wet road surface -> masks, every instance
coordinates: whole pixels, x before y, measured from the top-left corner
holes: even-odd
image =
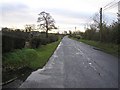
[[[95,50],[93,47],[77,41],[64,37],[54,53],[48,62],[43,68],[44,69],[39,69],[31,74],[26,80],[20,87],[21,88],[117,88],[118,86],[118,58],[98,50]]]

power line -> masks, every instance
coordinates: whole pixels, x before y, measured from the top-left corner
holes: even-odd
[[[103,9],[104,10],[110,9],[116,7],[118,3],[117,1],[116,3],[115,3],[108,7]]]
[[[109,3],[102,8],[104,8],[108,6],[114,2],[117,0],[115,0]]]

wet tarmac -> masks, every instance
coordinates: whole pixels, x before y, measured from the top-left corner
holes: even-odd
[[[68,38],[69,37],[64,37],[56,50],[48,62],[43,68],[44,69],[39,69],[31,74],[26,80],[19,88],[117,88],[118,86],[118,58],[111,55],[105,53],[101,51],[94,49],[94,47],[90,46],[85,44]]]

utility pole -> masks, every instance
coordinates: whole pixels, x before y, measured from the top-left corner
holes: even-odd
[[[102,43],[102,8],[100,8],[100,40]]]
[[[75,28],[75,36],[76,34],[76,26]]]
[[[75,30],[76,32],[76,28],[75,26]]]
[[[120,24],[120,0],[118,3],[118,24]]]

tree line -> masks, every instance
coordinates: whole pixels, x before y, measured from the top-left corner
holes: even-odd
[[[118,22],[113,22],[112,25],[107,26],[106,23],[103,23],[102,30],[101,41],[103,42],[112,43],[119,44],[120,43],[119,38],[120,37],[119,24]],[[83,35],[82,35],[84,39],[91,40],[100,41],[100,30],[95,30],[97,29],[91,26],[88,30],[88,27]]]
[[[58,40],[58,35],[54,34],[49,34],[49,37],[48,35],[48,31],[52,29],[57,29],[55,25],[55,21],[50,14],[43,11],[43,12],[40,13],[38,18],[37,22],[39,22],[39,25],[38,25],[40,29],[44,30],[45,32],[34,31],[35,29],[35,28],[34,24],[30,25],[27,25],[26,23],[25,30],[23,31],[19,29],[15,29],[15,30],[5,27],[7,28],[2,28],[2,52],[4,53],[12,51],[15,49],[20,49],[25,47],[32,48],[37,48],[41,45],[45,45],[49,43],[54,42]]]
[[[98,15],[95,15],[93,18],[94,23],[89,26],[91,27],[87,28],[86,28],[85,32],[76,31],[72,33],[73,32],[69,31],[70,36],[74,37],[78,39],[83,38],[84,39],[98,41],[102,42],[111,43],[120,44],[120,39],[119,41],[120,35],[120,24],[117,20],[116,23],[114,20],[113,23],[110,25],[106,25],[108,24],[104,21],[103,20],[102,27],[102,31],[100,31],[100,26],[99,19]],[[119,20],[119,17],[118,18]]]

